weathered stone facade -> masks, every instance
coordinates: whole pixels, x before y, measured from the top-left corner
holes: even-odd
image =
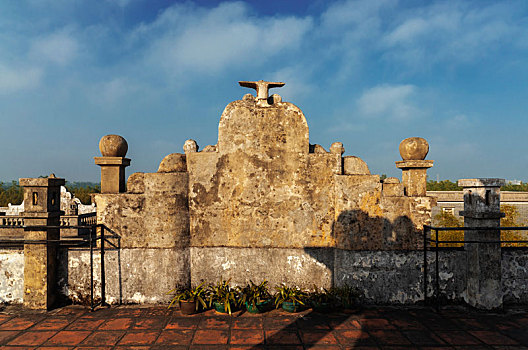
[[[384,184],[377,175],[372,175],[364,161],[354,156],[343,157],[344,146],[336,141],[327,152],[321,145],[310,144],[308,126],[303,112],[294,104],[285,102],[277,95],[267,96],[267,82],[243,82],[247,85],[260,89],[256,97],[250,94],[229,104],[221,115],[217,145],[206,146],[201,152],[195,140],[188,140],[184,146],[185,154],[171,154],[163,159],[157,173],[135,173],[129,177],[126,193],[103,193],[95,196],[97,207],[97,221],[122,236],[121,248],[139,256],[147,249],[170,249],[189,255],[189,263],[173,266],[172,273],[182,278],[174,284],[195,283],[202,279],[212,281],[231,278],[234,283],[267,279],[271,284],[285,282],[311,288],[315,285],[328,287],[340,282],[336,279],[336,251],[419,251],[422,247],[421,227],[429,222],[434,199],[415,191],[406,196],[406,186],[393,177]],[[426,162],[425,170],[433,161],[423,161],[423,148],[428,146],[426,140],[420,139],[422,159],[406,161]],[[413,186],[425,186],[425,177],[415,178],[409,173]],[[150,262],[163,271],[162,265],[172,262]],[[149,292],[138,284],[137,289]]]
[[[218,143],[200,150],[195,140],[186,140],[183,154],[173,153],[162,159],[157,173],[136,173],[129,176],[125,190],[124,171],[130,160],[125,157],[128,146],[123,138],[113,134],[101,140],[100,147],[103,156],[94,159],[101,167],[102,193],[94,196],[97,207],[97,223],[121,237],[114,248],[108,245],[104,261],[106,268],[106,298],[109,303],[165,303],[171,298],[165,293],[176,286],[230,279],[234,285],[267,279],[271,285],[285,283],[305,288],[352,285],[360,289],[366,303],[399,304],[417,303],[424,300],[424,278],[423,225],[429,224],[435,199],[425,193],[426,172],[433,161],[425,160],[429,144],[422,138],[408,138],[400,144],[402,179],[390,178],[381,181],[379,175],[372,175],[366,163],[358,157],[343,156],[344,148],[340,142],[333,143],[327,152],[321,145],[310,144],[308,126],[301,110],[278,95],[268,96],[268,88],[284,84],[258,81],[240,83],[257,89],[256,97],[250,94],[227,105],[220,119]],[[90,295],[90,250],[86,248],[61,248],[56,258],[46,260],[46,256],[55,256],[56,250],[38,246],[0,251],[0,302],[25,302],[37,307],[49,307],[52,287],[49,282],[54,276],[61,294],[74,302],[88,302]],[[467,288],[476,280],[483,285],[490,279],[468,265],[479,259],[481,270],[486,268],[486,251],[477,249],[477,258],[471,251],[454,248],[438,252],[440,297],[454,301],[466,301],[480,290]],[[528,304],[528,257],[522,250],[494,250],[493,293],[507,303]],[[44,206],[28,216],[33,224],[50,223],[60,215],[55,198],[59,179],[27,179],[28,188],[40,186],[38,198],[50,199],[50,206]],[[427,295],[433,296],[435,254],[428,252]],[[101,258],[97,253],[94,257],[95,297],[101,297]],[[41,238],[57,237],[56,233],[39,228],[33,231]],[[37,279],[38,294],[27,289]],[[34,201],[33,192],[28,189],[26,201]],[[485,193],[480,198],[496,200]],[[46,188],[39,181],[51,181]]]

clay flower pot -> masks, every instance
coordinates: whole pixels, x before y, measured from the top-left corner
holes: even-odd
[[[194,314],[196,311],[196,301],[184,301],[182,300],[179,302],[180,306],[180,310],[182,314],[189,315]]]

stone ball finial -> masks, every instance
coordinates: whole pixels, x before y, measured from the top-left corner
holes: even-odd
[[[192,139],[188,139],[190,140],[186,140],[183,146],[183,149],[186,154],[189,153],[198,152],[199,147],[196,141]]]
[[[427,141],[423,138],[419,137],[412,137],[404,139],[399,146],[399,151],[403,161],[414,160],[424,160],[427,155],[429,151],[429,145]]]
[[[111,135],[106,135],[102,137],[99,143],[99,148],[101,153],[103,157],[125,157],[128,150],[128,146],[127,142],[123,137],[118,135],[110,134]]]
[[[335,154],[339,154],[342,155],[345,151],[345,149],[342,143],[340,142],[334,142],[330,147],[330,152]]]

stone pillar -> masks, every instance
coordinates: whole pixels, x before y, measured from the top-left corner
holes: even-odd
[[[466,290],[468,303],[477,308],[490,310],[502,307],[501,256],[501,250],[500,243],[466,243],[465,247],[467,259],[467,281]],[[505,179],[460,179],[457,184],[464,189],[464,210],[459,214],[464,217],[464,227],[500,227],[500,218],[504,216],[500,211],[500,186],[505,185]],[[500,230],[474,230],[465,232],[463,240],[500,241]]]
[[[130,159],[126,158],[125,157],[128,147],[126,140],[122,137],[118,135],[106,135],[101,138],[99,145],[102,157],[94,157],[95,164],[101,166],[101,193],[121,193],[126,191],[125,168],[130,165]]]
[[[402,182],[404,189],[404,195],[412,197],[426,197],[427,169],[433,166],[433,160],[424,160],[429,150],[429,145],[425,139],[417,137],[412,137],[404,140],[400,143],[399,150],[403,161],[396,161],[396,167],[402,169]]]
[[[53,174],[46,178],[21,178],[19,182],[24,188],[24,210],[25,230],[24,239],[29,241],[42,240],[43,243],[35,244],[29,243],[24,245],[24,294],[23,303],[25,307],[33,309],[51,309],[57,297],[56,286],[57,254],[58,242],[45,242],[45,240],[58,240],[60,236],[60,230],[56,228],[47,228],[38,226],[60,226],[60,187],[65,184],[65,179],[56,178]]]

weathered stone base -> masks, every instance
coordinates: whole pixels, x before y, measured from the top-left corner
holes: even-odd
[[[229,248],[225,247],[207,248],[192,247],[191,252],[191,280],[194,285],[202,280],[215,281],[231,279],[231,283],[238,285],[247,283],[250,279],[256,282],[268,280],[271,287],[284,283],[304,288],[340,286],[346,284],[358,287],[366,303],[381,304],[411,304],[423,301],[423,251],[363,251],[332,249]],[[444,299],[459,301],[463,300],[466,277],[465,269],[459,267],[465,266],[465,251],[449,250],[439,253],[440,283],[440,291]],[[428,252],[428,296],[433,296],[434,278],[434,252]]]
[[[335,250],[335,285],[339,286],[347,284],[357,287],[360,291],[366,303],[379,304],[411,304],[421,302],[424,298],[423,278],[424,274],[423,268],[424,256],[422,251],[365,251]],[[439,252],[439,272],[440,292],[446,299],[458,301],[463,297],[465,285],[465,251],[450,250]],[[428,252],[428,296],[432,297],[434,289],[434,252]]]
[[[334,265],[334,254],[332,249],[312,249],[308,248],[302,249],[263,248],[191,247],[191,284],[199,284],[202,279],[211,282],[230,279],[232,284],[243,285],[251,280],[257,283],[264,280],[268,281],[271,287],[284,283],[291,285],[296,285],[303,288],[324,287],[328,288],[332,285]]]
[[[517,249],[502,249],[502,276],[503,302],[506,304],[513,304],[528,305],[528,249]]]
[[[112,303],[167,303],[171,297],[165,293],[179,285],[188,285],[190,280],[189,249],[163,249],[135,248],[133,249],[123,249],[119,251],[105,251],[106,293],[106,302]],[[59,289],[64,296],[75,303],[89,303],[90,297],[90,254],[89,250],[70,249],[61,251],[59,258],[60,262],[58,278]],[[96,298],[101,298],[100,256],[98,251],[94,251],[94,294]]]
[[[256,282],[267,279],[272,287],[282,282],[307,288],[348,284],[358,287],[364,297],[364,302],[374,304],[411,304],[423,301],[423,251],[362,251],[322,249],[222,248],[163,249],[144,248],[122,249],[119,255],[117,251],[107,251],[105,257],[107,293],[107,303],[167,303],[171,297],[165,293],[177,285],[188,285],[191,281],[198,284],[202,278],[210,282],[231,278],[232,284],[243,284],[251,279]],[[90,296],[90,250],[80,249],[60,250],[58,259],[59,263],[58,279],[60,294],[76,303],[88,303]],[[528,249],[502,249],[502,279],[505,304],[528,305]],[[439,253],[441,298],[457,302],[465,300],[466,270],[465,250],[444,250]],[[1,249],[0,254],[0,303],[23,303],[24,259],[22,249]],[[95,296],[100,299],[100,256],[98,251],[94,251],[94,264]],[[428,252],[428,296],[433,296],[434,280],[434,252]]]
[[[17,304],[23,302],[24,288],[24,253],[23,249],[0,249],[0,303],[10,303]]]

